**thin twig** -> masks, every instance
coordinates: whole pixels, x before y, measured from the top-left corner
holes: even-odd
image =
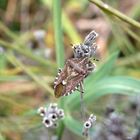
[[[103,1],[97,0],[88,0],[92,3],[93,3],[104,11],[109,13],[110,14],[111,14],[126,22],[126,23],[130,23],[129,24],[140,29],[140,23],[129,17],[115,9],[107,4],[102,2]]]

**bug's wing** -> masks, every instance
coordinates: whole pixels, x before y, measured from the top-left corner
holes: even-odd
[[[85,76],[86,75],[79,74],[78,75],[74,77],[69,80],[68,79],[67,86],[66,84],[65,90],[63,94],[65,96],[69,95],[70,94],[78,88],[80,82],[83,81],[83,80]]]
[[[54,92],[56,98],[58,98],[62,96],[62,92],[63,94],[65,90],[65,86],[61,83],[57,84],[59,85],[56,85]]]
[[[60,72],[59,72],[57,77],[55,78],[54,85],[54,93],[56,98],[57,96],[57,98],[61,96],[62,96],[62,94],[64,90],[65,87],[62,83],[62,81],[66,79],[68,75],[68,73],[67,68],[68,70],[67,65],[65,65],[64,69]]]

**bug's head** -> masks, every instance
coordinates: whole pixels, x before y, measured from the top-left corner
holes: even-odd
[[[80,58],[84,56],[84,52],[81,47],[81,44],[76,44],[78,45],[73,45],[72,49],[73,47],[74,57],[76,58]]]

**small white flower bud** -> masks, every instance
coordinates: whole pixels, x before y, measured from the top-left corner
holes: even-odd
[[[46,112],[46,108],[42,107],[40,107],[37,112],[41,115],[39,116],[43,116],[41,117],[45,116]]]
[[[84,128],[88,128],[87,129],[91,128],[92,125],[90,121],[86,121],[84,124]]]
[[[50,113],[48,117],[48,118],[54,122],[58,120],[58,117],[56,113]]]
[[[53,124],[53,123],[48,117],[44,117],[43,120],[43,125],[44,123],[47,128],[52,126]]]
[[[58,109],[57,104],[55,103],[53,103],[49,105],[48,109],[48,113],[56,113]]]
[[[53,123],[53,127],[56,128],[58,127],[58,125],[55,121],[55,123]]]
[[[55,103],[53,103],[49,105],[51,106],[49,107],[53,108],[57,108],[57,104]]]
[[[64,116],[64,110],[62,109],[58,109],[57,111],[57,115],[61,118],[65,117]]]
[[[96,115],[95,117],[92,113],[89,118],[89,121],[93,124],[94,121],[95,123],[96,119]]]

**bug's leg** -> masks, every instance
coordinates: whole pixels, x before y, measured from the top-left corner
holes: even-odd
[[[95,70],[96,66],[96,64],[94,63],[90,63],[88,64],[87,65],[87,73],[86,77],[93,71]]]

